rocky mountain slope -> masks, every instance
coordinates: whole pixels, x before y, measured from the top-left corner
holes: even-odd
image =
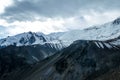
[[[119,68],[120,64],[120,46],[118,46],[114,45],[109,42],[89,40],[79,40],[77,41],[76,41],[68,47],[57,54],[54,55],[42,61],[37,64],[32,68],[27,70],[28,69],[19,72],[17,73],[10,74],[9,77],[3,78],[1,80],[37,80],[93,80],[100,79],[98,78],[104,74],[106,74],[113,69]],[[10,76],[14,74],[17,74],[11,77]]]
[[[54,54],[58,51],[60,50],[56,49],[57,48],[53,46],[52,48],[50,44],[45,44],[43,45],[35,45],[29,46],[31,45],[25,46],[13,46],[15,45],[8,46],[4,48],[0,49],[0,77],[5,76],[9,73],[22,69],[27,68],[25,67],[30,67],[42,60],[48,57],[48,56],[52,56]]]

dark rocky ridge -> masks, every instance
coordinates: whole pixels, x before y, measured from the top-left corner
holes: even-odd
[[[54,53],[58,51],[55,47],[51,47],[51,45],[49,44],[43,44],[45,45],[40,45],[26,46],[22,46],[18,47],[13,45],[3,48],[0,49],[0,79],[1,77],[5,77],[7,76],[11,73],[18,71],[24,70],[25,69],[30,68],[35,64],[40,61],[48,57],[49,56],[53,55]]]
[[[16,74],[14,77],[10,77],[14,75],[11,74],[10,76],[0,80],[4,80],[40,80],[95,80],[101,76],[105,74],[111,70],[119,67],[120,65],[120,46],[111,45],[112,47],[110,48],[104,45],[104,42],[100,41],[95,41],[77,40],[79,41],[75,41],[72,45],[71,44],[68,48],[64,49],[57,54],[54,55],[40,62],[32,68],[27,70],[27,69],[17,73]],[[96,42],[101,44],[105,47],[104,48],[96,46]]]

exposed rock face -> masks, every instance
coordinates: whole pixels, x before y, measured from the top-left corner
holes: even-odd
[[[58,53],[60,54],[56,54],[42,61],[31,69],[27,70],[24,70],[18,73],[16,73],[16,76],[7,78],[5,79],[4,77],[4,80],[16,80],[17,77],[17,80],[97,80],[95,79],[99,80],[101,76],[107,73],[113,69],[114,69],[120,66],[120,46],[116,46],[107,42],[98,41],[94,41],[78,40],[80,41],[76,41],[71,45],[67,48],[62,50],[62,51]]]

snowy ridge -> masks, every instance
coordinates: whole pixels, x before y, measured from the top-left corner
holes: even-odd
[[[64,47],[65,46],[61,43],[62,42],[58,40],[58,36],[59,36],[63,33],[55,33],[47,35],[46,35],[42,33],[27,32],[25,33],[24,33],[13,36],[8,37],[0,40],[0,46],[7,46],[11,45],[22,46],[32,45],[39,44],[44,45],[45,44],[49,44],[50,47],[60,49]]]
[[[51,33],[51,34],[46,35],[42,33],[38,33],[30,32],[24,33],[9,37],[5,38],[0,40],[0,46],[16,45],[17,46],[29,45],[40,44],[42,45],[47,43],[52,44],[49,46],[53,47],[60,48],[68,46],[72,43],[77,40],[95,40],[104,41],[113,39],[117,39],[113,41],[112,40],[111,44],[118,45],[120,45],[120,38],[118,38],[120,35],[120,18],[117,19],[113,21],[102,25],[96,26],[91,27],[86,29],[80,30],[74,30],[66,32]],[[102,44],[100,43],[96,43],[96,45],[103,48]],[[110,45],[108,44],[103,44],[105,45],[110,47]]]
[[[96,26],[91,27],[83,30],[75,30],[66,32],[65,34],[59,37],[59,39],[65,42],[67,42],[67,44],[71,44],[73,41],[78,40],[95,40],[104,41],[112,39],[114,39],[120,36],[120,18],[117,19],[112,22],[107,23],[102,25]],[[116,42],[118,43],[117,44],[119,43],[120,45],[120,40]]]
[[[38,44],[38,43],[41,44],[44,42],[44,39],[48,39],[44,36],[45,35],[41,33],[40,35],[40,33],[36,33],[28,32],[29,33],[24,33],[13,36],[5,38],[5,39],[0,40],[1,47],[2,46],[13,45],[20,46],[25,45]],[[43,38],[43,39],[42,40],[42,38]]]

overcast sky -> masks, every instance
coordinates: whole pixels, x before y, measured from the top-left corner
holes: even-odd
[[[0,0],[0,38],[5,37],[9,35],[14,35],[19,33],[31,31],[36,32],[42,32],[46,34],[53,32],[66,31],[76,29],[81,29],[94,25],[102,24],[113,20],[120,16],[120,0]]]

